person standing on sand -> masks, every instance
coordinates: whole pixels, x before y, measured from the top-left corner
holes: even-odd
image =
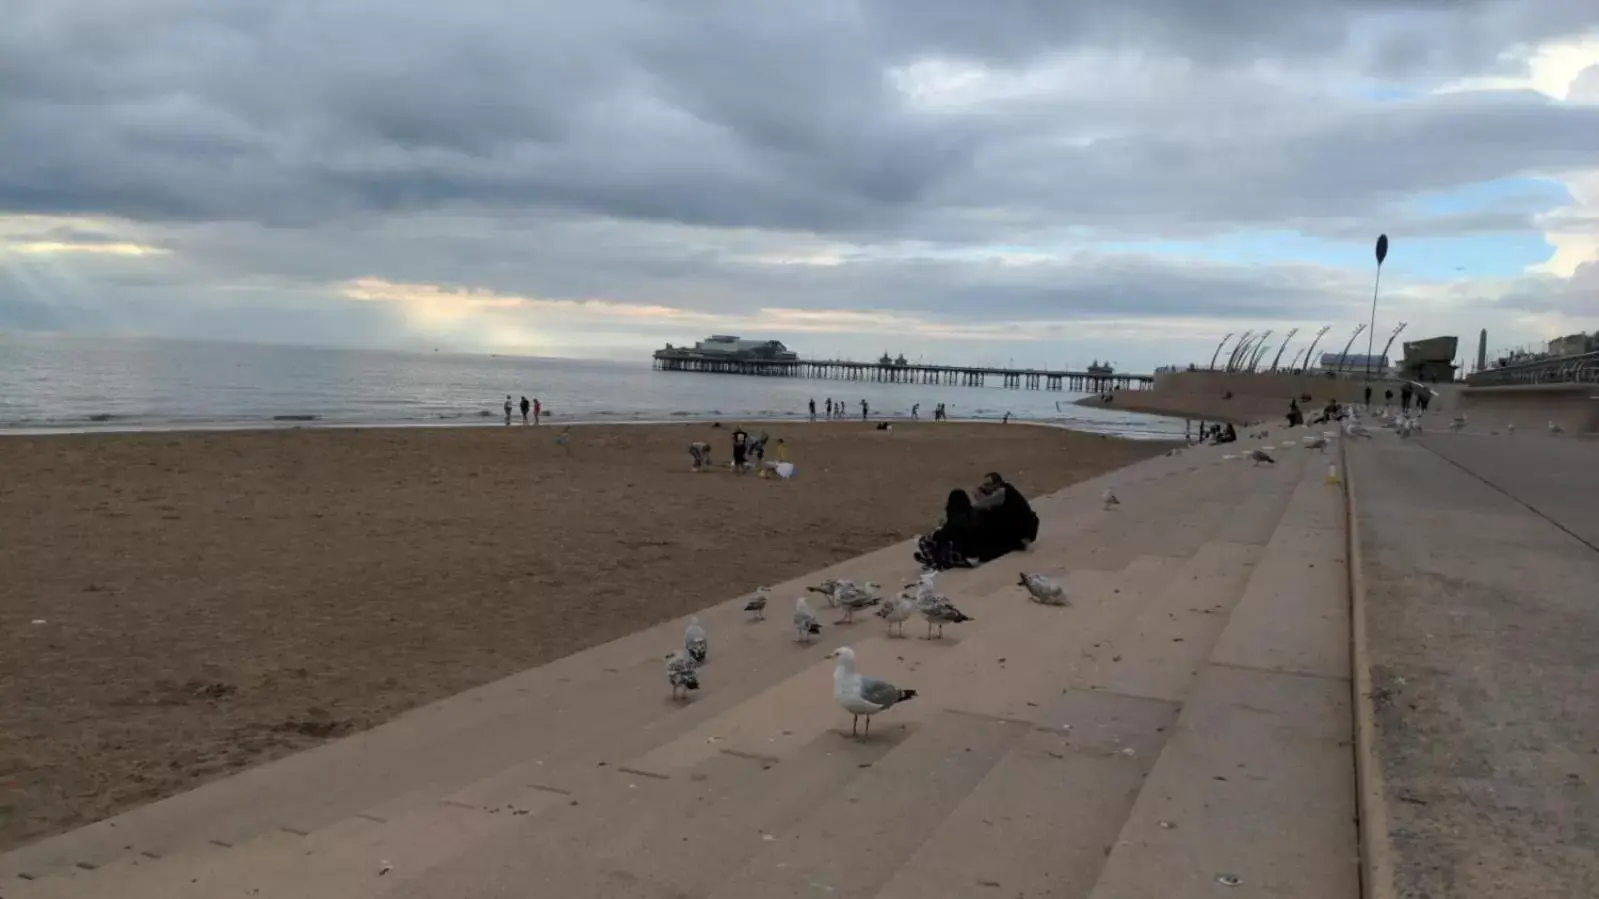
[[[533,400],[533,423],[535,426],[539,424],[542,413],[542,406],[540,400],[536,396]]]
[[[913,420],[919,420],[919,404],[913,404],[911,411],[911,416]]]
[[[869,406],[866,400],[863,398],[860,402],[862,418],[862,421],[868,421]]]
[[[1404,414],[1408,415],[1413,395],[1413,387],[1407,382],[1402,386],[1401,393],[1401,408]]]
[[[1369,410],[1371,405],[1372,395],[1372,388],[1368,382],[1364,389],[1364,406]]]
[[[748,450],[748,435],[742,428],[738,428],[731,434],[732,457],[734,471],[742,473],[746,468],[747,463],[746,459]]]
[[[530,403],[525,395],[520,398],[520,410],[524,425],[528,424],[529,419]]]
[[[512,401],[510,395],[506,395],[503,405],[504,415],[504,422],[506,426],[510,426],[512,419]]]
[[[816,405],[813,398],[811,398],[808,403],[809,415],[809,419],[812,423],[816,421]]]

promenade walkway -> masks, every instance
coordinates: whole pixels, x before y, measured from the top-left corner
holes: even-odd
[[[1599,550],[1599,443],[1584,438],[1434,432],[1406,442],[1387,434],[1346,444],[1359,535],[1366,641],[1375,719],[1367,827],[1375,870],[1372,896],[1536,899],[1599,896]]]
[[[0,895],[7,899],[210,899],[214,897],[388,899],[508,897],[781,899],[785,897],[1163,899],[1210,896],[1345,899],[1359,895],[1343,490],[1324,483],[1332,453],[1284,452],[1275,468],[1222,460],[1219,447],[1153,459],[1037,501],[1043,531],[1033,551],[944,577],[939,587],[976,621],[948,628],[946,640],[892,639],[870,614],[853,626],[827,625],[816,645],[794,644],[787,618],[802,585],[830,574],[898,586],[917,572],[905,544],[775,587],[769,621],[751,623],[734,600],[700,613],[712,641],[702,689],[689,704],[669,703],[661,656],[681,644],[683,621],[671,622],[417,710],[390,723],[0,857]],[[880,717],[867,741],[848,738],[849,717],[834,704],[829,650],[854,645],[861,670],[919,690],[919,697]],[[1032,605],[1014,585],[1019,569],[1061,576],[1072,594],[1069,609]],[[1113,484],[1124,504],[1106,512],[1098,500]]]

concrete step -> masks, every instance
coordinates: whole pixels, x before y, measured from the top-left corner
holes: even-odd
[[[18,878],[7,883],[0,893],[6,899],[131,899],[141,896],[172,897],[185,885],[230,864],[236,849],[225,843],[207,841],[189,844],[178,850],[161,857],[129,852],[107,864],[90,869],[77,866],[52,870],[34,879]],[[257,837],[259,843],[280,847],[297,846],[303,839],[303,835],[275,829]]]
[[[899,745],[898,735],[862,742],[829,732],[780,760],[717,752],[695,767],[667,777],[632,775],[604,796],[585,797],[581,806],[560,807],[512,832],[500,835],[384,894],[388,898],[472,895],[631,896],[702,895],[776,841],[776,835],[801,820],[855,778],[870,775],[872,767]]]
[[[1339,591],[1345,571],[1340,531],[1341,493],[1322,484],[1317,464],[1307,461],[1296,474],[1283,515],[1200,675],[1091,895],[1092,899],[1233,895],[1329,899],[1359,895],[1353,742],[1348,652],[1348,598]]]
[[[1020,722],[945,712],[921,724],[893,751],[861,776],[856,777],[794,826],[776,834],[769,846],[706,895],[711,899],[810,897],[824,894],[842,899],[873,896],[936,830],[940,823],[1031,727]]]
[[[1090,897],[1094,899],[1129,899],[1244,896],[1278,899],[1348,899],[1359,895],[1349,685],[1342,681],[1207,665],[1148,779]]]
[[[1010,592],[981,600],[976,623],[987,628],[954,636],[965,624],[950,627],[943,642],[886,636],[879,626],[853,645],[862,671],[920,691],[917,699],[884,715],[873,728],[902,728],[949,708],[1022,718],[1040,693],[1048,697],[1058,692],[1059,668],[1073,666],[1080,652],[1073,644],[1089,637],[1102,620],[1123,614],[1181,569],[1181,562],[1150,557],[1121,572],[1079,572],[1072,583],[1075,606],[1056,609],[1035,605]],[[836,663],[822,656],[802,673],[750,698],[669,742],[664,742],[627,764],[652,770],[667,771],[688,767],[721,749],[778,757],[847,719],[832,697],[832,674]],[[913,635],[919,619],[906,623]]]
[[[1059,724],[1026,732],[875,896],[879,899],[921,899],[931,896],[1025,896],[1084,897],[1093,886],[1179,711],[1174,703],[1086,691],[1073,691],[1059,696],[1044,709],[1042,717]]]

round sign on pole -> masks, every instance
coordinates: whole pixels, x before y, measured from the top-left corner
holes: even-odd
[[[1387,255],[1389,242],[1386,234],[1381,234],[1377,240],[1375,251],[1378,267],[1383,264]]]

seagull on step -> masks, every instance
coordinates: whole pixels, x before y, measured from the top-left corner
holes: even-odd
[[[827,578],[818,584],[806,587],[809,592],[821,594],[826,598],[830,606],[836,606],[835,594],[841,584],[849,584],[850,582],[834,578]]]
[[[837,597],[838,603],[844,610],[844,618],[835,623],[842,624],[852,624],[854,612],[877,604],[882,601],[877,591],[880,587],[872,582],[868,582],[861,588],[857,588],[848,592],[840,592]]]
[[[684,642],[685,650],[692,661],[697,665],[705,664],[708,653],[708,641],[707,636],[697,617],[691,617],[690,621],[685,630]]]
[[[756,589],[754,596],[745,604],[744,611],[752,612],[752,620],[765,620],[765,611],[769,597],[770,587],[761,586]]]
[[[923,639],[942,639],[942,630],[946,624],[955,624],[975,620],[959,610],[945,597],[929,592],[918,596],[917,608],[928,623],[928,635]],[[936,638],[933,634],[934,625],[938,629]]]
[[[1324,453],[1328,442],[1326,436],[1316,435],[1304,438],[1302,441],[1307,448],[1313,448]]]
[[[1548,432],[1552,435],[1558,435],[1563,433],[1564,431],[1563,427],[1556,422],[1552,420],[1548,422]]]
[[[1506,429],[1509,434],[1514,435],[1516,430],[1516,426],[1514,422],[1506,424]]]
[[[1463,413],[1453,418],[1450,424],[1451,431],[1458,433],[1464,430],[1467,424],[1467,418]]]
[[[915,594],[909,587],[897,596],[883,603],[877,610],[875,614],[887,623],[889,636],[895,635],[895,626],[899,625],[899,635],[903,637],[903,623],[915,614],[916,610]]]
[[[840,647],[829,654],[837,660],[834,677],[834,695],[839,704],[852,715],[852,736],[868,736],[871,717],[896,705],[914,698],[917,694],[916,690],[900,688],[882,679],[858,674],[855,669],[855,653],[850,647]],[[867,718],[864,734],[858,729],[861,717]]]
[[[804,597],[800,596],[796,599],[793,617],[793,623],[798,641],[809,643],[813,636],[820,634],[821,628],[813,611]]]
[[[1104,507],[1107,511],[1121,503],[1119,499],[1111,488],[1107,487],[1102,494],[1102,499]]]
[[[1256,467],[1263,463],[1275,465],[1275,459],[1263,449],[1255,448],[1250,451],[1249,457]]]
[[[1039,574],[1019,573],[1019,585],[1025,589],[1033,601],[1046,605],[1059,606],[1069,605],[1064,587],[1046,576]]]
[[[674,700],[687,698],[687,692],[696,691],[700,688],[696,662],[683,652],[679,651],[666,655],[666,672],[668,681],[672,688],[672,696]]]

